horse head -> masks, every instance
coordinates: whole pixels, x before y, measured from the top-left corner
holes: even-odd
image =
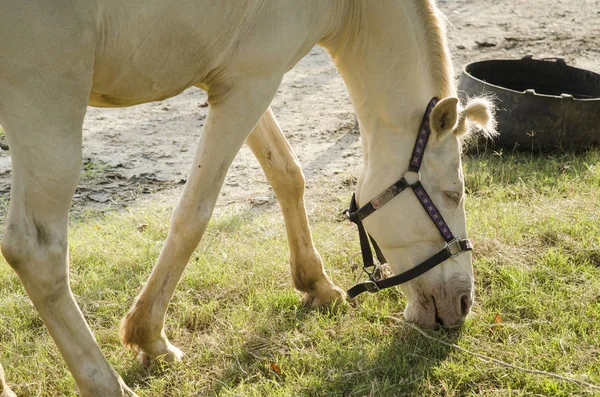
[[[408,301],[405,311],[405,318],[430,329],[438,325],[455,326],[463,323],[473,304],[473,272],[470,245],[467,236],[464,196],[465,191],[461,160],[461,147],[465,138],[470,135],[476,126],[489,135],[494,131],[493,107],[487,99],[478,98],[470,100],[464,108],[456,97],[447,97],[440,101],[432,101],[419,128],[412,137],[415,143],[409,156],[399,156],[406,164],[406,171],[402,173],[399,168],[385,163],[397,164],[396,159],[390,162],[383,158],[371,160],[371,164],[382,164],[370,167],[359,181],[356,194],[359,199],[360,205],[375,209],[362,219],[366,230],[379,247],[393,271],[401,279],[402,287]],[[401,179],[388,189],[391,174]],[[415,267],[425,265],[425,269],[415,275]],[[393,187],[412,188],[415,194],[401,191],[410,189],[396,189]],[[401,278],[411,271],[414,278]],[[382,191],[396,193],[384,195]],[[461,243],[469,248],[461,248]],[[404,149],[399,152],[409,153]]]

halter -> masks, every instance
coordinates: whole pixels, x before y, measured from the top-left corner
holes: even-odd
[[[473,247],[471,240],[456,238],[421,184],[421,175],[419,171],[428,139],[431,132],[429,118],[433,109],[438,102],[438,98],[433,98],[429,103],[423,118],[412,154],[408,170],[404,172],[401,179],[396,182],[364,206],[358,208],[354,193],[349,208],[345,213],[350,221],[356,224],[358,228],[363,262],[363,269],[369,277],[368,281],[357,284],[347,291],[348,297],[353,298],[362,293],[367,291],[372,293],[410,281],[426,272],[450,258],[456,257],[464,251],[471,251]],[[369,215],[381,207],[410,186],[411,188],[446,242],[441,250],[428,259],[401,274],[387,278],[381,280],[381,272],[377,272],[379,266],[374,263],[370,242],[373,246],[378,260],[381,264],[388,263],[374,239],[366,233],[362,221]],[[412,173],[411,183],[405,177]]]

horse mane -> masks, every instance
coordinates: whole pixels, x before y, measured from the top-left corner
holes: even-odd
[[[432,78],[439,97],[444,98],[451,96],[456,96],[456,91],[454,83],[454,70],[448,47],[446,36],[448,19],[441,13],[436,4],[436,0],[414,0],[414,4],[418,14],[420,16],[429,53],[429,69],[432,74]]]
[[[440,98],[444,98],[457,95],[454,79],[454,70],[451,56],[449,52],[446,35],[447,31],[446,27],[449,22],[445,15],[439,10],[436,4],[436,0],[415,0],[415,6],[421,18],[429,54],[429,67],[437,94]],[[494,115],[496,109],[494,96],[480,96],[476,98],[466,98],[459,117],[459,127],[457,131],[462,143],[466,145],[478,138],[491,139],[498,134]]]

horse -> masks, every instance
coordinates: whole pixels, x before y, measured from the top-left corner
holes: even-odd
[[[431,133],[418,176],[455,236],[467,239],[460,145],[475,126],[489,127],[493,120],[491,103],[478,98],[462,105],[457,98],[443,17],[434,0],[242,0],[130,0],[64,0],[59,2],[6,0],[0,5],[0,120],[11,150],[12,184],[8,216],[1,245],[3,256],[18,276],[66,362],[82,396],[134,396],[103,355],[70,290],[68,268],[68,213],[81,171],[82,125],[87,106],[119,107],[166,99],[194,85],[207,91],[209,110],[182,195],[172,213],[169,232],[149,279],[122,322],[120,332],[122,343],[147,359],[181,359],[182,352],[165,337],[164,324],[168,304],[189,259],[205,231],[228,168],[240,147],[246,142],[262,166],[281,206],[288,238],[293,286],[303,293],[303,303],[312,307],[345,301],[345,293],[330,280],[312,240],[304,202],[304,175],[269,106],[285,73],[318,43],[330,54],[349,91],[360,126],[364,164],[355,191],[357,204],[368,203],[398,178],[407,165],[427,103],[434,97],[440,99],[427,118]],[[472,256],[468,252],[450,259],[401,287],[407,299],[405,318],[424,327],[461,325],[473,302]],[[398,195],[364,220],[364,227],[382,251],[394,273],[401,274],[438,250],[443,241],[412,194]],[[13,396],[0,369],[1,397]]]

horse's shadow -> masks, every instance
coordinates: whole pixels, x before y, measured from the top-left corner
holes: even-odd
[[[356,370],[340,371],[326,381],[305,390],[303,394],[311,396],[335,396],[418,396],[425,395],[429,386],[426,384],[436,369],[449,355],[451,348],[442,344],[432,343],[416,330],[405,326],[399,326],[391,342],[385,342],[377,345],[374,351],[362,350],[356,356]],[[459,337],[460,330],[440,331],[442,339],[453,344]]]
[[[393,337],[381,337],[381,341],[371,340],[368,347],[363,348],[360,341],[349,341],[347,346],[336,345],[336,349],[326,353],[321,352],[319,360],[327,364],[317,370],[316,365],[308,363],[306,368],[293,368],[294,375],[288,390],[294,390],[294,395],[311,396],[411,396],[423,395],[430,386],[427,384],[437,368],[448,356],[452,348],[432,341],[413,328],[399,323],[393,333]],[[246,382],[240,372],[254,373],[261,370],[263,376],[285,388],[289,369],[278,367],[275,357],[282,354],[294,354],[290,351],[286,352],[278,351],[277,346],[286,345],[286,341],[281,339],[281,335],[295,328],[288,321],[289,329],[268,329],[264,335],[255,335],[247,341],[241,354],[237,359],[237,365],[224,372],[216,384],[213,394],[218,395],[226,391],[231,392],[239,383]],[[448,343],[453,343],[461,336],[460,328],[427,333]],[[316,315],[323,315],[323,310],[303,309],[297,311],[297,321],[302,322]],[[334,313],[328,312],[324,315],[337,317],[344,316],[344,311],[357,309],[347,308]],[[296,372],[307,371],[307,379],[299,379]],[[366,331],[363,340],[369,336]]]

